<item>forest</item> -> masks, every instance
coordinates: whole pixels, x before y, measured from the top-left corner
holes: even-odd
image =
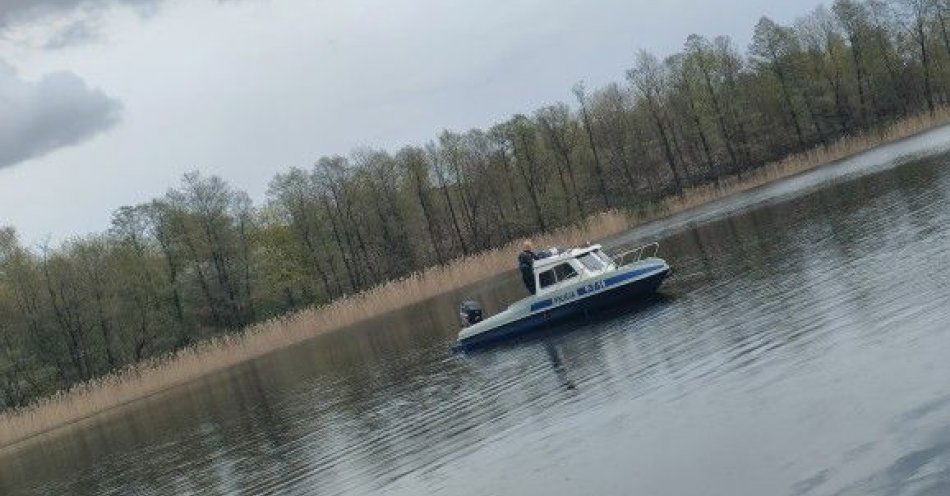
[[[631,66],[621,81],[590,90],[580,83],[572,89],[575,99],[514,116],[485,130],[445,131],[429,142],[396,150],[358,149],[347,156],[323,156],[311,167],[292,168],[273,177],[265,199],[257,203],[219,177],[188,173],[175,188],[149,202],[117,208],[107,231],[68,240],[56,246],[25,246],[12,226],[0,228],[0,410],[24,406],[41,397],[221,335],[237,333],[256,322],[351,295],[388,281],[517,239],[581,222],[590,215],[612,209],[641,210],[694,187],[741,175],[783,157],[886,126],[945,105],[950,86],[950,0],[837,0],[830,7],[820,6],[786,26],[762,17],[747,48],[726,37],[688,36],[681,51],[664,58],[631,50]]]

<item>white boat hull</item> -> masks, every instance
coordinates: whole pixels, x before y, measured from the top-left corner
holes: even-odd
[[[515,303],[505,311],[464,329],[460,332],[456,348],[467,348],[505,339],[549,326],[566,319],[604,306],[634,300],[638,297],[654,293],[669,273],[671,268],[664,260],[657,258],[648,258],[631,265],[627,265],[581,281],[550,294],[532,296]]]

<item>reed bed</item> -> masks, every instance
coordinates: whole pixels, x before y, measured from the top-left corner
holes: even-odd
[[[214,338],[160,359],[150,360],[46,398],[27,408],[0,414],[0,447],[5,447],[189,382],[209,374],[298,343],[311,338],[491,277],[512,269],[514,255],[520,248],[520,241],[509,244],[456,260],[444,266],[431,268],[337,300],[329,304],[304,310],[256,324],[237,335]],[[843,138],[829,145],[791,156],[742,175],[723,178],[718,183],[687,189],[681,196],[668,198],[648,212],[634,214],[612,211],[593,215],[580,224],[533,237],[538,246],[574,245],[615,235],[639,224],[660,218],[793,175],[950,122],[950,108],[942,107],[932,114],[923,114],[903,120],[878,132]]]

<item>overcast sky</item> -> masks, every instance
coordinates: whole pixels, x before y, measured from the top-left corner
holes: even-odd
[[[322,155],[347,153],[356,146],[394,148],[431,139],[443,128],[461,130],[489,125],[515,114],[571,97],[570,87],[581,78],[593,87],[622,79],[636,49],[643,48],[661,55],[680,49],[687,34],[729,34],[744,51],[754,24],[762,14],[787,23],[816,5],[806,0],[191,0],[0,0],[0,225],[14,225],[28,244],[106,229],[114,208],[147,200],[176,185],[182,173],[194,169],[222,176],[260,201],[273,174],[292,166],[306,166]]]

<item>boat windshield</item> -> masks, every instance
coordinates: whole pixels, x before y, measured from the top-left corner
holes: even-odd
[[[595,272],[600,271],[604,269],[605,265],[593,252],[589,252],[576,258],[590,271]]]
[[[613,261],[612,259],[600,250],[597,250],[593,252],[590,252],[596,255],[605,266],[609,266]]]

